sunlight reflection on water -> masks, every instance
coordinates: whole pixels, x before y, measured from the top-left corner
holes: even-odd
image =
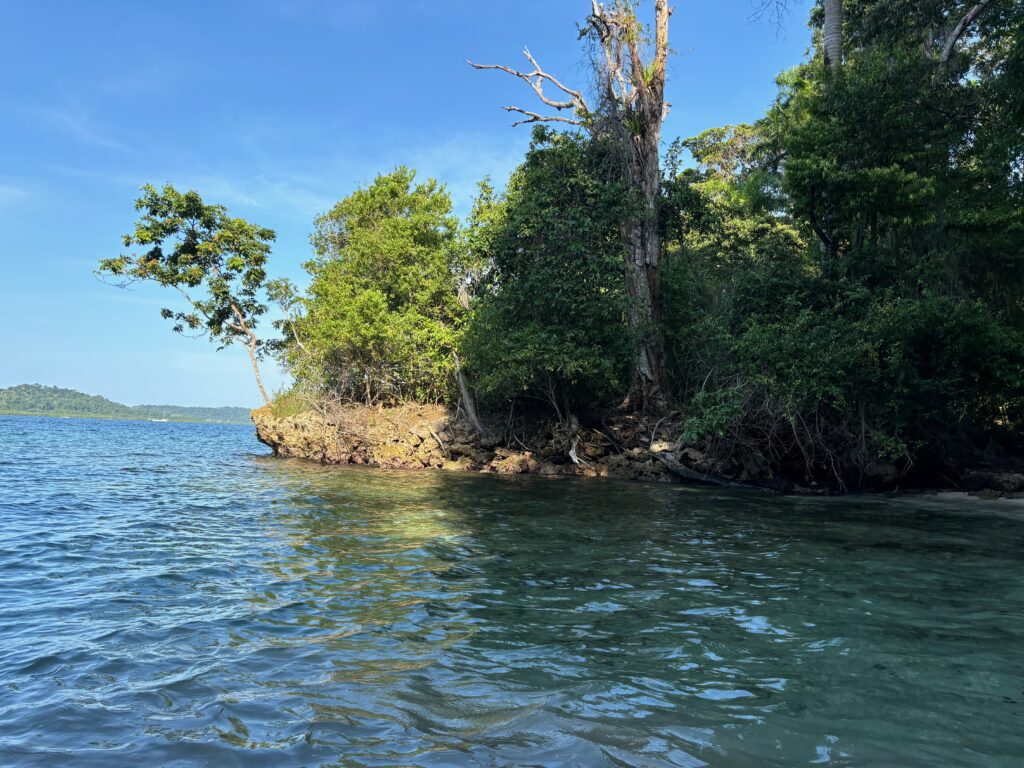
[[[0,437],[7,451],[0,473],[0,759],[3,765],[480,765],[791,766],[795,765],[1008,766],[1021,764],[1024,717],[1024,518],[1018,507],[953,499],[792,499],[636,484],[329,468],[266,457],[246,427],[0,418]]]

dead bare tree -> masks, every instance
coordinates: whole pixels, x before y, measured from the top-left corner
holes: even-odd
[[[622,146],[621,176],[626,185],[638,193],[641,205],[639,214],[622,220],[620,230],[627,256],[626,287],[630,300],[629,323],[636,340],[634,381],[626,404],[645,410],[661,410],[666,406],[663,341],[660,328],[661,314],[660,243],[658,221],[660,182],[660,154],[661,128],[670,105],[664,100],[671,10],[667,0],[654,0],[655,20],[653,41],[638,17],[635,0],[615,0],[606,4],[592,0],[591,13],[581,29],[581,39],[588,38],[596,47],[595,70],[598,93],[593,108],[581,91],[569,87],[539,65],[528,49],[523,52],[533,69],[526,72],[505,66],[470,63],[476,69],[501,71],[527,82],[542,104],[556,111],[551,115],[511,105],[503,108],[522,117],[514,125],[544,122],[564,123],[587,128],[593,132],[606,132],[609,125]]]

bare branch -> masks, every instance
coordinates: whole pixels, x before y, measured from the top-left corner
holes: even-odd
[[[176,284],[172,286],[184,297],[186,301],[193,309],[204,317],[207,321],[211,321],[211,316],[204,310],[201,307],[197,302],[193,300],[187,291],[179,285]],[[205,330],[202,335],[205,335]]]
[[[779,30],[783,27],[785,20],[790,16],[789,9],[789,2],[786,0],[760,0],[757,7],[750,17],[750,21],[758,21],[763,18],[767,17],[774,26]]]
[[[546,100],[541,91],[543,80],[546,79],[562,91],[571,97],[571,101],[568,106],[580,108],[585,111],[589,111],[585,100],[581,92],[571,89],[564,85],[556,78],[552,75],[543,71],[528,49],[524,47],[524,55],[534,67],[534,72],[530,74],[537,78],[533,85],[534,89],[544,102],[554,106],[552,102]]]
[[[478,64],[468,60],[469,65],[478,70],[498,70],[522,80],[530,86],[542,103],[559,111],[570,109],[585,115],[591,111],[582,93],[565,85],[555,76],[543,70],[529,50],[524,48],[523,54],[533,67],[533,71],[525,72],[503,65]],[[531,122],[562,122],[578,125],[583,124],[580,120],[561,117],[547,117],[515,107],[504,107],[508,111],[518,112],[528,116],[530,120],[518,121],[515,125]],[[568,100],[559,100],[551,98],[544,93],[545,82],[549,83],[567,96]]]
[[[946,64],[950,60],[955,49],[956,44],[966,30],[990,4],[992,0],[981,0],[969,10],[952,31],[947,40],[940,56],[940,64]]]
[[[502,108],[507,111],[525,115],[529,119],[518,120],[513,123],[513,127],[525,124],[540,122],[557,122],[580,126],[585,125],[581,120],[559,116],[546,116],[515,106],[506,106]]]

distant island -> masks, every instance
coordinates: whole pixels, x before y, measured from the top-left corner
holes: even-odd
[[[250,409],[238,407],[194,407],[167,405],[149,405],[129,406],[115,402],[101,396],[90,395],[70,389],[32,384],[24,384],[0,390],[0,415],[28,415],[65,417],[142,420],[160,420],[186,422],[228,423],[237,424],[250,423]]]

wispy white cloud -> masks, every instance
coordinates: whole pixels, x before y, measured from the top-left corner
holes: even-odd
[[[112,168],[108,164],[102,168],[56,164],[49,167],[60,173],[136,190],[143,182],[172,184],[181,189],[196,189],[206,200],[226,205],[239,215],[257,217],[268,212],[307,228],[315,216],[330,209],[336,201],[402,164],[416,169],[421,179],[432,177],[448,186],[457,213],[464,216],[469,210],[480,180],[487,175],[500,187],[511,172],[521,161],[529,142],[529,131],[512,129],[495,134],[467,132],[436,138],[417,137],[399,129],[342,149],[301,125],[293,129],[300,135],[308,134],[307,152],[300,153],[287,137],[286,127],[274,124],[262,127],[252,121],[245,136],[246,151],[229,163],[191,165],[186,158],[174,162],[164,159],[154,166],[149,158],[134,156]]]
[[[276,212],[311,220],[313,216],[328,209],[332,203],[331,197],[319,189],[323,180],[290,174],[284,175],[266,173],[252,176],[223,174],[200,174],[195,176],[181,175],[182,185],[197,189],[208,199],[230,206],[242,206],[257,209],[270,209]]]
[[[91,118],[83,113],[59,109],[47,108],[38,111],[39,116],[45,121],[78,141],[98,147],[125,152],[131,151],[130,147],[113,137],[105,134],[100,128],[96,126]]]
[[[528,131],[516,132],[511,130],[499,137],[476,135],[466,135],[453,137],[437,144],[425,146],[414,151],[409,164],[425,176],[433,177],[447,185],[457,211],[461,213],[467,213],[477,192],[477,183],[486,176],[490,177],[497,187],[503,185],[511,171],[521,163],[529,141]]]
[[[23,201],[33,196],[32,191],[26,186],[14,183],[0,182],[0,205],[4,205],[11,204]]]
[[[314,216],[329,210],[334,203],[358,187],[368,185],[378,174],[390,172],[396,165],[406,165],[417,170],[420,179],[433,178],[447,185],[457,213],[467,213],[476,194],[478,181],[489,175],[499,187],[522,160],[529,138],[527,132],[510,132],[499,137],[471,134],[449,137],[439,142],[417,145],[405,142],[383,140],[380,147],[368,147],[359,152],[326,154],[315,168],[272,168],[270,159],[264,157],[259,173],[236,173],[228,168],[191,173],[181,172],[170,175],[169,180],[177,186],[198,189],[206,199],[237,208],[251,208],[254,214],[268,211],[305,223],[311,223]],[[395,149],[404,143],[404,150]]]

